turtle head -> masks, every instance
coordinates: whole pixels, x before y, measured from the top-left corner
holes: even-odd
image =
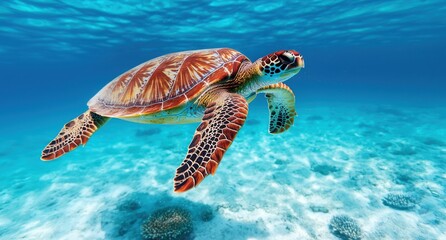
[[[262,78],[267,84],[271,84],[285,81],[287,80],[299,72],[304,66],[304,60],[301,54],[294,50],[282,50],[270,54],[256,61]]]

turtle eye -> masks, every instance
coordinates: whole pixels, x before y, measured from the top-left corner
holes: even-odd
[[[294,58],[293,54],[292,54],[288,52],[284,52],[284,53],[278,56],[280,60],[283,64],[289,64],[293,62],[294,62]]]

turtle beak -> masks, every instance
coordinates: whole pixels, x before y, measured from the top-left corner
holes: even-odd
[[[304,62],[304,58],[300,55],[296,57],[296,63],[297,67],[302,68],[306,67],[305,66]]]
[[[304,60],[302,56],[302,54],[301,56],[300,54],[296,56],[294,62],[292,62],[289,66],[290,69],[299,69],[304,68]]]

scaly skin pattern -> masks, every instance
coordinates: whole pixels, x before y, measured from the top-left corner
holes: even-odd
[[[93,133],[106,123],[109,118],[119,118],[135,122],[160,124],[165,123],[188,123],[201,121],[190,144],[185,159],[177,170],[174,180],[174,188],[176,192],[184,192],[196,186],[209,174],[214,174],[224,155],[245,122],[248,112],[248,103],[253,100],[258,93],[266,93],[270,114],[270,133],[280,133],[288,129],[293,123],[296,113],[294,107],[294,94],[283,82],[299,72],[303,65],[303,57],[294,50],[274,52],[252,63],[242,54],[232,49],[220,48],[176,53],[165,55],[148,61],[126,72],[109,83],[87,103],[90,109],[65,125],[55,139],[48,144],[42,152],[42,160],[52,160],[86,143]]]
[[[184,192],[196,186],[209,174],[214,174],[225,152],[230,146],[238,132],[245,122],[248,111],[248,103],[240,94],[229,93],[225,91],[217,92],[218,97],[208,104],[200,125],[195,132],[193,139],[189,146],[189,150],[181,166],[177,169],[174,181],[174,188],[176,192]]]
[[[268,55],[258,60],[251,64],[247,62],[242,63],[239,73],[236,76],[234,80],[235,91],[247,98],[256,93],[258,89],[265,87],[269,85],[285,81],[299,72],[304,65],[302,56],[297,52],[293,50],[287,51],[282,50]]]
[[[109,117],[104,117],[97,114],[89,110],[84,113],[80,115],[63,126],[58,135],[48,144],[42,152],[41,159],[44,160],[52,160],[59,157],[64,154],[76,148],[81,145],[85,145],[93,133],[108,121]]]
[[[242,63],[240,70],[234,79],[211,88],[198,99],[196,103],[207,107],[200,125],[197,129],[186,156],[176,173],[174,180],[174,191],[183,192],[195,187],[200,183],[210,174],[214,174],[226,151],[234,140],[238,132],[243,125],[248,111],[248,99],[252,100],[257,93],[265,93],[267,98],[270,111],[270,133],[282,133],[292,125],[296,114],[294,104],[294,95],[289,87],[280,82],[286,80],[296,73],[303,67],[303,61],[297,52],[283,52],[271,54],[251,64],[247,62]]]

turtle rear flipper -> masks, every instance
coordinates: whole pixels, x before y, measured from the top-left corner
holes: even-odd
[[[184,192],[196,186],[209,174],[214,174],[225,152],[230,146],[239,130],[244,124],[248,111],[248,106],[247,102],[242,96],[238,94],[222,91],[214,95],[215,99],[208,104],[201,123],[198,127],[191,143],[187,154],[181,165],[177,170],[174,180],[174,192]]]
[[[89,110],[84,113],[80,115],[66,124],[64,126],[56,137],[46,146],[42,152],[41,159],[44,160],[52,160],[57,158],[81,145],[84,145],[95,131],[101,127],[110,118],[101,116]]]

